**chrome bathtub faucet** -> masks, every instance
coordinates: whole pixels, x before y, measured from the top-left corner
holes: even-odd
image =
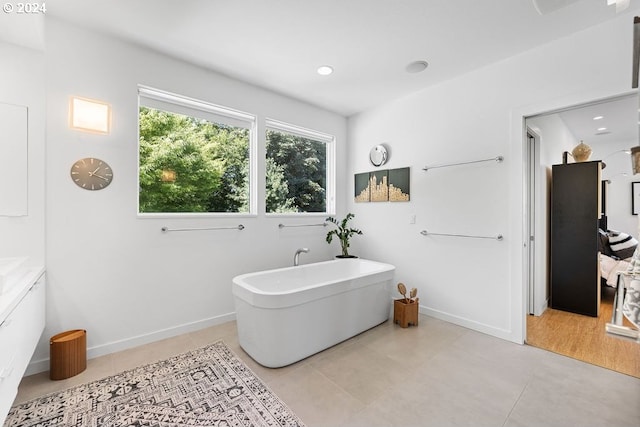
[[[308,253],[310,250],[307,248],[298,248],[294,256],[294,266],[298,266],[299,264],[299,257],[300,253]]]

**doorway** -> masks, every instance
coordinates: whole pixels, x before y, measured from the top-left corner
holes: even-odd
[[[551,165],[563,163],[563,152],[570,152],[582,140],[593,148],[591,160],[601,160],[607,164],[601,178],[606,182],[607,194],[603,211],[607,213],[609,228],[628,232],[638,238],[638,218],[631,213],[631,182],[640,180],[632,176],[630,159],[627,152],[630,147],[638,145],[638,102],[636,93],[558,110],[526,118],[527,137],[524,145],[526,164],[525,203],[525,225],[527,266],[525,272],[527,287],[526,343],[538,347],[634,376],[640,377],[640,354],[636,343],[607,335],[604,326],[610,319],[615,288],[602,285],[601,316],[595,318],[548,308],[550,273],[551,266],[549,261],[550,221]],[[567,162],[573,162],[569,154]]]

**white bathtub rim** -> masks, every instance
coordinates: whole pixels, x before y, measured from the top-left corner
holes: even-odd
[[[232,289],[234,297],[244,301],[252,306],[267,309],[277,309],[304,304],[312,301],[347,292],[376,283],[386,282],[394,278],[395,266],[375,261],[361,259],[359,260],[374,264],[380,268],[361,274],[353,274],[342,276],[337,279],[318,281],[286,291],[265,291],[249,284],[243,279],[266,273],[277,273],[305,267],[288,267],[240,275],[233,278]],[[325,264],[333,264],[346,261],[340,259],[305,265],[321,266]],[[371,277],[376,275],[376,279],[372,283]]]
[[[390,264],[376,261],[359,258],[347,258],[341,259],[325,261],[297,266],[285,267],[255,272],[246,273],[236,276],[232,279],[233,283],[246,289],[256,294],[273,296],[293,294],[302,291],[324,286],[335,282],[327,280],[315,282],[311,285],[304,286],[290,290],[280,291],[275,291],[271,292],[260,289],[246,282],[245,279],[257,276],[266,273],[273,273],[289,271],[301,268],[305,268],[305,266],[318,266],[343,262],[349,262],[356,260],[374,264],[380,267],[380,269],[366,273],[368,275],[395,271],[395,266]],[[361,274],[357,275],[351,275],[339,278],[342,280],[351,280],[366,276]]]
[[[345,286],[343,281],[332,286],[321,286],[308,289],[307,292],[301,292],[277,295],[267,295],[253,294],[243,289],[238,290],[238,294],[234,292],[234,298],[241,300],[256,308],[263,309],[283,309],[307,304],[341,294],[345,294],[358,289],[387,282],[393,278],[393,272],[386,272],[386,274],[374,283],[371,282],[357,286]],[[316,289],[322,295],[309,295]],[[331,287],[339,290],[328,289]]]

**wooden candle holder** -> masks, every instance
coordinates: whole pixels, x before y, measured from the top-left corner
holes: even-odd
[[[412,299],[414,300],[400,299],[394,300],[394,323],[400,325],[400,327],[405,328],[411,325],[418,326],[419,298]]]

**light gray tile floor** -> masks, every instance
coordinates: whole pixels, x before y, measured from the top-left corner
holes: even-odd
[[[514,344],[429,317],[420,316],[420,326],[403,329],[389,321],[351,339],[288,367],[277,369],[264,368],[252,360],[238,345],[235,321],[90,360],[86,371],[74,377],[60,381],[49,381],[47,372],[23,378],[16,403],[79,384],[88,382],[214,342],[221,339],[309,426],[581,426],[640,427],[640,379],[615,372],[532,347]]]

